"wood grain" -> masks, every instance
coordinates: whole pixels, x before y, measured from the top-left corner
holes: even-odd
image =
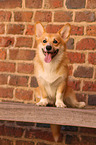
[[[0,120],[15,121],[27,122],[31,122],[53,124],[67,125],[72,126],[76,126],[87,127],[96,128],[96,107],[90,109],[90,108],[81,109],[65,108],[47,107],[39,107],[31,104],[15,103],[3,102],[1,103],[0,104]]]

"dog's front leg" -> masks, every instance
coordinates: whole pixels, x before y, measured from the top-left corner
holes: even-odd
[[[39,86],[41,93],[40,98],[41,98],[39,102],[36,104],[39,106],[46,106],[48,104],[48,100],[46,91],[43,85],[39,84]]]
[[[65,105],[63,100],[65,92],[66,86],[66,82],[62,82],[64,83],[61,83],[57,89],[56,96],[56,102],[55,103],[56,107],[66,107],[66,105]]]

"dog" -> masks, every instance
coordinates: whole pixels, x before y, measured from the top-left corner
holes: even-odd
[[[71,28],[70,24],[66,24],[56,33],[55,34],[46,32],[44,27],[43,26],[40,22],[37,22],[35,26],[35,32],[36,40],[37,44],[36,55],[34,62],[35,68],[35,73],[38,83],[38,88],[35,89],[35,94],[36,104],[39,106],[45,106],[49,104],[55,105],[57,107],[64,107],[62,108],[68,107],[81,108],[85,107],[85,102],[78,102],[75,95],[74,91],[67,85],[68,79],[68,61],[66,53],[66,44],[69,38],[71,30]],[[52,130],[55,141],[58,141],[60,130],[60,126],[58,125],[51,125]]]

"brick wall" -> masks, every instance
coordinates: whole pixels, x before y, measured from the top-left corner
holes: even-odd
[[[70,61],[69,68],[69,84],[75,91],[77,95],[78,100],[83,100],[89,105],[96,105],[96,1],[94,0],[34,0],[4,0],[0,2],[0,100],[5,101],[12,101],[27,102],[32,103],[33,94],[33,90],[37,85],[36,79],[34,73],[34,64],[33,59],[34,61],[36,47],[34,37],[34,25],[36,21],[41,21],[46,28],[47,32],[54,33],[58,31],[64,24],[70,22],[72,29],[70,38],[67,44],[67,48],[68,56]],[[16,129],[17,135],[7,134],[5,136],[4,130],[10,130],[9,128],[5,127],[6,123],[1,123],[0,127],[1,127],[2,132],[0,132],[0,145],[31,145],[36,144],[34,145],[39,145],[54,144],[49,142],[42,143],[38,143],[35,138],[35,133],[30,133],[30,129],[26,138],[26,132],[23,128],[18,134],[18,129]],[[83,129],[77,128],[78,131],[72,131],[71,127],[71,132],[65,129],[67,133],[63,137],[63,143],[69,144],[78,140],[77,134],[81,140],[85,139],[85,145],[88,139],[90,145],[93,140],[94,143],[94,130],[89,130],[92,132],[89,136],[84,133],[89,131],[83,128]],[[27,126],[28,130],[31,127]],[[80,132],[83,134],[80,137]],[[34,138],[33,141],[29,138]],[[12,129],[14,133],[14,128],[13,130],[11,126],[11,131]],[[9,135],[9,138],[5,137]],[[40,139],[44,139],[43,137]]]
[[[69,126],[63,126],[61,131],[61,135],[58,143],[55,143],[53,139],[52,134],[50,130],[49,125],[43,125],[37,124],[35,128],[33,123],[11,122],[6,122],[2,121],[1,123],[0,121],[0,145],[71,145],[96,145],[96,129],[88,128],[81,128]]]
[[[32,0],[14,0],[16,1],[8,0],[0,1],[0,100],[8,100],[24,102],[32,102],[33,88],[37,86],[36,79],[34,73],[34,64],[33,59],[34,61],[36,47],[34,37],[34,26],[35,22],[39,21],[43,23],[46,28],[47,32],[56,33],[65,23],[69,22],[72,28],[71,32],[71,36],[67,44],[67,48],[68,56],[70,61],[69,68],[69,84],[75,91],[77,95],[78,100],[84,100],[87,104],[92,105],[96,104],[96,8],[96,4],[95,0],[83,0],[79,1],[75,0],[38,0],[40,1]]]

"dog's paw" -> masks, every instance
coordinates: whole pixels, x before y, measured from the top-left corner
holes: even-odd
[[[42,99],[37,103],[36,104],[36,105],[41,106],[46,106],[48,104],[48,100],[46,99]]]
[[[79,102],[78,107],[79,108],[84,108],[86,104],[84,103],[86,102]]]
[[[56,101],[55,105],[57,106],[55,107],[61,107],[66,108],[66,105],[62,102],[64,101],[59,101],[61,100],[57,101]]]

